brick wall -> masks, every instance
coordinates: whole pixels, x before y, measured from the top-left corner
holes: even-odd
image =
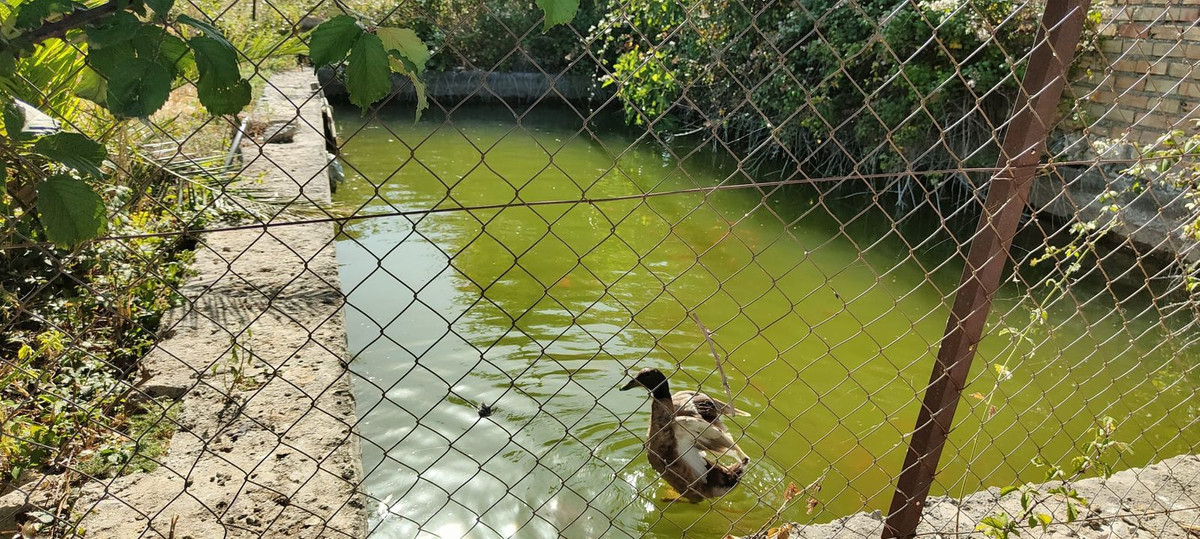
[[[1170,129],[1181,129],[1194,133],[1194,123],[1187,120],[1200,118],[1200,0],[1114,0],[1107,9],[1094,50],[1081,56],[1081,68],[1070,90],[1076,99],[1079,123],[1090,137],[1122,139],[1144,143],[1151,142]]]

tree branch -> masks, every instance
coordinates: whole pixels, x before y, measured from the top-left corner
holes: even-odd
[[[34,45],[50,38],[61,38],[69,31],[88,24],[117,11],[121,3],[116,0],[113,0],[99,6],[85,10],[72,12],[57,20],[46,23],[39,27],[28,32],[27,36]]]

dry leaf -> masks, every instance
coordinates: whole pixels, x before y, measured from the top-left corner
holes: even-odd
[[[970,395],[971,397],[976,399],[979,400],[985,400],[986,397],[981,393],[977,392]]]
[[[997,412],[997,407],[993,405],[989,407],[988,413],[988,417],[990,418],[994,416]]]
[[[785,500],[790,501],[800,492],[798,488],[794,483],[790,483],[785,492]]]
[[[820,502],[815,498],[810,498],[807,504],[807,509],[806,514],[811,514],[816,509]]]

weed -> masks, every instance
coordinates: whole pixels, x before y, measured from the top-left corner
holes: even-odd
[[[243,334],[231,337],[229,353],[224,356],[223,371],[221,368],[222,362],[215,363],[212,368],[213,377],[220,375],[223,385],[223,393],[227,399],[232,399],[236,390],[253,390],[262,384],[254,377],[249,372],[255,357],[253,349],[252,330],[247,328]]]
[[[166,454],[168,446],[180,409],[178,405],[156,401],[151,401],[140,405],[129,416],[115,418],[117,431],[106,441],[101,443],[98,449],[86,452],[76,470],[91,477],[107,478],[137,472],[152,472],[157,468],[162,456]]]
[[[1094,471],[1107,478],[1113,474],[1113,468],[1107,457],[1113,453],[1124,453],[1129,451],[1128,446],[1112,438],[1116,428],[1115,421],[1107,416],[1098,421],[1092,440],[1081,450],[1081,454],[1073,459],[1069,471],[1038,456],[1033,459],[1034,464],[1046,470],[1045,481],[1058,483],[1043,493],[1031,484],[1001,488],[1000,496],[1004,497],[1014,493],[1019,494],[1021,510],[1016,517],[1000,510],[982,519],[975,528],[987,537],[995,539],[1007,539],[1020,536],[1020,527],[1039,528],[1045,531],[1053,521],[1053,515],[1042,511],[1047,501],[1056,497],[1064,502],[1067,522],[1073,522],[1078,519],[1081,510],[1085,510],[1089,502],[1073,488],[1072,483],[1085,475]]]

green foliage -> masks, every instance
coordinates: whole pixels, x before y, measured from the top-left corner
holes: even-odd
[[[237,114],[251,101],[251,89],[248,81],[241,78],[237,68],[237,59],[236,52],[227,40],[205,36],[193,37],[187,42],[194,52],[197,69],[200,74],[200,78],[196,86],[198,99],[211,114]]]
[[[310,59],[315,66],[323,66],[333,64],[342,60],[364,32],[353,17],[346,15],[341,15],[324,22],[314,29],[310,39]]]
[[[969,129],[990,131],[1007,113],[1023,68],[1015,62],[1027,52],[1034,38],[1037,10],[1014,0],[925,0],[901,4],[888,0],[871,0],[849,3],[832,0],[804,0],[758,6],[717,0],[633,0],[607,15],[591,32],[599,56],[608,63],[631,122],[651,124],[667,132],[686,122],[739,134],[763,133],[778,147],[804,157],[817,148],[828,148],[831,159],[864,172],[900,170],[915,161],[957,163],[955,140],[963,139]],[[995,150],[973,154],[970,163],[994,164]],[[837,145],[821,144],[836,137]]]
[[[100,179],[104,176],[100,168],[107,157],[107,150],[103,145],[79,133],[59,132],[39,138],[33,145],[32,151],[60,164],[96,179]]]
[[[1001,499],[1018,492],[1021,511],[1015,517],[1001,510],[981,519],[975,528],[987,537],[995,539],[1008,539],[1020,536],[1020,527],[1025,526],[1031,529],[1040,528],[1044,533],[1054,520],[1053,515],[1042,511],[1050,499],[1058,500],[1065,508],[1067,523],[1078,520],[1080,509],[1086,510],[1089,502],[1072,487],[1071,483],[1091,472],[1098,471],[1106,478],[1113,474],[1110,455],[1129,452],[1128,446],[1111,438],[1116,430],[1116,422],[1111,417],[1103,417],[1097,421],[1092,440],[1081,449],[1081,454],[1071,460],[1071,469],[1065,469],[1040,457],[1034,457],[1033,464],[1045,470],[1045,481],[1059,483],[1042,492],[1032,485],[1008,486],[1000,490]]]
[[[140,58],[125,58],[117,67],[102,73],[107,79],[105,99],[104,105],[118,118],[129,118],[146,117],[160,109],[167,101],[171,87],[170,73],[161,64]]]
[[[55,175],[39,183],[37,188],[38,198],[37,210],[39,219],[45,228],[47,239],[60,246],[68,246],[96,236],[105,228],[105,207],[102,199],[82,180],[63,175]]]
[[[239,336],[231,337],[229,353],[225,355],[224,364],[216,363],[212,366],[212,374],[215,378],[219,373],[223,382],[223,393],[228,401],[232,402],[235,398],[235,392],[239,390],[253,390],[260,386],[260,382],[251,375],[250,369],[255,359],[253,348],[253,334],[251,329],[247,328],[244,333]]]
[[[579,0],[536,0],[537,5],[544,11],[544,20],[543,31],[547,31],[552,27],[561,24],[568,24],[575,16],[579,8]]]
[[[310,44],[311,58],[315,67],[339,64],[345,59],[345,68],[350,101],[365,110],[374,103],[388,96],[392,89],[392,71],[409,77],[418,89],[418,117],[426,105],[423,84],[420,77],[431,54],[412,29],[378,27],[369,32],[362,28],[352,17],[343,15],[324,22],[315,29]]]
[[[545,72],[551,74],[568,71],[584,76],[594,76],[595,66],[592,61],[574,62],[580,58],[587,58],[587,44],[578,38],[599,20],[604,9],[617,5],[602,1],[581,0],[570,21],[564,21],[547,28],[546,23],[557,19],[552,15],[547,17],[541,9],[532,9],[533,3],[526,0],[412,0],[398,5],[367,0],[344,0],[355,11],[382,27],[407,27],[423,39],[429,52],[428,69],[436,71],[448,71],[453,69]],[[555,0],[550,9],[566,3]]]
[[[388,59],[388,54],[378,36],[371,34],[363,34],[355,43],[351,50],[347,63],[347,78],[351,102],[364,109],[387,96],[391,91],[391,65]]]
[[[112,431],[96,449],[87,451],[77,467],[79,472],[91,477],[106,478],[140,472],[148,473],[157,469],[159,460],[166,454],[171,436],[174,432],[180,409],[178,405],[152,401],[131,406],[129,412],[121,415],[115,419]]]
[[[27,471],[58,474],[65,466],[92,461],[98,456],[112,465],[113,459],[131,464],[110,473],[123,473],[148,467],[137,462],[137,455],[154,456],[153,440],[165,438],[166,422],[151,429],[149,413],[161,418],[162,407],[126,402],[135,363],[152,344],[163,312],[182,300],[175,290],[182,285],[189,254],[176,239],[146,238],[115,243],[91,244],[70,253],[37,249],[9,249],[0,271],[0,316],[10,324],[0,344],[0,445],[0,473],[12,479]],[[152,233],[169,227],[162,204],[137,202],[139,193],[125,188],[111,204],[127,211],[109,224],[115,232],[126,234]],[[176,189],[151,186],[144,196],[160,200],[182,214],[194,214],[210,202],[206,197],[185,201],[173,199]],[[147,414],[146,421],[133,418]],[[138,435],[152,430],[159,434]]]

